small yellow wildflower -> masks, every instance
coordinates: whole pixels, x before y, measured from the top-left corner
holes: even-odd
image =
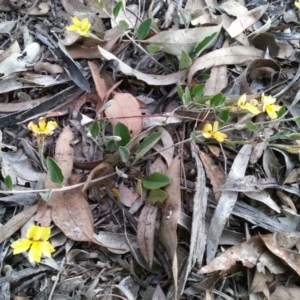
[[[34,136],[51,136],[54,132],[54,131],[58,126],[57,122],[53,121],[50,121],[46,123],[46,119],[44,117],[40,117],[38,121],[38,125],[34,124],[35,123],[31,121],[28,125],[28,129],[32,131]]]
[[[300,0],[298,0],[294,3],[296,7],[300,9]]]
[[[73,24],[65,28],[69,31],[76,31],[82,36],[89,36],[89,32],[91,25],[89,22],[88,18],[83,19],[82,21],[80,20],[75,16],[72,19]]]
[[[21,238],[10,245],[14,249],[13,254],[15,255],[28,250],[30,247],[29,254],[29,262],[41,262],[41,256],[43,255],[46,257],[51,257],[51,253],[56,251],[53,247],[48,241],[50,237],[51,229],[50,227],[44,227],[33,225],[29,227],[25,238]]]
[[[214,138],[219,142],[223,142],[227,137],[228,136],[224,133],[218,131],[219,127],[218,122],[214,122],[214,123],[212,126],[210,123],[206,123],[203,128],[202,133],[202,135],[206,138]]]
[[[247,110],[254,115],[257,115],[262,112],[258,109],[258,101],[256,99],[252,99],[249,103],[246,103],[246,94],[243,94],[239,99],[237,103],[238,108]]]
[[[277,110],[278,112],[281,108],[281,106],[275,104],[276,100],[277,99],[271,96],[265,96],[263,92],[261,99],[262,105],[263,103],[262,111],[267,113],[271,119],[276,119],[277,117]]]

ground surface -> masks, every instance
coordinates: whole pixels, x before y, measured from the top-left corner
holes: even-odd
[[[56,1],[0,1],[0,129],[1,161],[0,230],[1,254],[0,299],[256,299],[300,299],[299,176],[300,137],[299,132],[299,13],[297,4],[292,1],[221,1],[213,0],[189,1],[134,1],[120,2],[85,0]],[[43,256],[40,262],[31,262],[27,250],[14,255],[11,245],[22,238],[30,241],[32,249],[46,244],[43,239],[30,237],[28,229],[34,224],[51,228],[50,242],[55,250],[50,257]]]

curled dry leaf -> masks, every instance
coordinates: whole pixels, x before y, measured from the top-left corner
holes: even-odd
[[[255,266],[259,260],[262,264],[261,258],[263,253],[268,249],[274,254],[283,260],[299,274],[300,269],[299,264],[300,257],[297,251],[289,250],[298,245],[300,240],[300,232],[288,233],[283,233],[279,232],[279,233],[270,234],[262,236],[254,236],[248,241],[232,247],[228,249],[217,257],[207,265],[201,268],[198,272],[198,274],[204,274],[219,271],[224,271],[235,265],[237,261],[241,261],[245,267],[251,268]],[[271,259],[273,264],[277,262],[270,256],[265,256],[265,259]],[[279,261],[278,270],[282,270],[281,261]]]
[[[180,82],[186,77],[186,70],[166,75],[146,74],[138,71],[125,64],[124,62],[108,51],[103,48],[99,46],[98,48],[100,52],[100,53],[105,59],[110,60],[116,60],[118,63],[118,69],[126,75],[131,75],[145,82],[149,85],[160,86],[170,85],[175,83]]]
[[[113,97],[114,101],[113,104],[108,107],[105,111],[105,113],[108,118],[113,118],[110,121],[113,127],[119,122],[121,122],[127,126],[129,130],[132,138],[141,132],[143,124],[142,115],[140,109],[139,103],[135,97],[128,93],[114,93]]]
[[[139,248],[150,269],[153,263],[154,249],[154,243],[155,225],[157,213],[158,208],[148,203],[143,207],[143,208],[139,217],[138,223],[137,236],[137,240]]]
[[[188,78],[189,84],[192,80],[192,79],[196,72],[200,70],[208,69],[214,66],[237,64],[242,64],[248,61],[251,61],[255,59],[262,58],[264,54],[264,52],[251,47],[241,46],[234,46],[232,47],[219,49],[208,53],[195,60],[189,71]]]

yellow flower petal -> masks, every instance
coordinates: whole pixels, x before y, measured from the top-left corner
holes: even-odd
[[[32,243],[33,242],[27,239],[23,238],[24,239],[19,239],[11,244],[11,247],[14,249],[13,254],[19,254],[23,252],[27,251]]]
[[[202,132],[203,137],[207,138],[211,138],[213,134],[211,133]]]
[[[29,252],[28,254],[29,256],[29,261],[32,262],[40,262],[41,260],[42,251],[42,247],[41,242],[33,242]]]
[[[244,105],[245,105],[246,101],[246,94],[243,94],[239,99],[237,103],[238,107],[240,107]]]
[[[213,132],[217,132],[219,127],[219,126],[218,122],[214,122],[213,127],[212,133]]]
[[[294,3],[297,8],[300,8],[300,1]]]
[[[75,16],[71,18],[73,23],[75,23],[73,24],[77,26],[77,28],[80,27],[81,23],[81,21],[77,18],[79,17]]]
[[[277,118],[277,114],[276,111],[278,111],[281,107],[282,106],[271,104],[270,104],[266,106],[266,111],[269,116],[271,119],[275,119]]]
[[[50,258],[51,257],[51,253],[54,252],[55,252],[55,250],[51,244],[49,242],[45,241],[43,242],[41,242],[41,250],[43,255]]]
[[[44,131],[46,127],[46,119],[44,117],[40,117],[38,121],[38,124],[40,131]]]
[[[258,109],[258,108],[254,106],[249,103],[247,103],[243,106],[244,107],[242,108],[247,110],[254,115],[257,115],[262,112]]]
[[[224,133],[220,132],[216,132],[211,135],[219,142],[223,142],[227,137],[228,136]]]
[[[57,122],[53,121],[49,121],[46,126],[44,132],[45,130],[45,134],[48,135],[52,135],[54,131],[58,126]]]
[[[212,131],[212,125],[210,123],[206,123],[203,128],[202,132],[205,133],[211,133]]]

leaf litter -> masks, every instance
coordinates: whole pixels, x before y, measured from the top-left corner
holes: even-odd
[[[0,186],[1,298],[94,299],[104,296],[108,299],[177,299],[204,298],[299,299],[299,228],[299,118],[297,81],[300,75],[296,52],[299,36],[297,29],[299,2],[265,4],[260,1],[199,1],[152,3],[149,7],[143,1],[123,2],[70,0],[50,4],[36,1],[25,4],[0,2],[0,96],[0,165],[1,171]],[[51,241],[56,250],[50,258],[42,258],[42,264],[29,265],[26,255],[13,255],[10,245],[26,233],[27,228],[33,224],[51,227]],[[50,136],[31,135],[27,125],[41,117],[60,125]],[[73,32],[67,30],[75,16],[81,25]]]

